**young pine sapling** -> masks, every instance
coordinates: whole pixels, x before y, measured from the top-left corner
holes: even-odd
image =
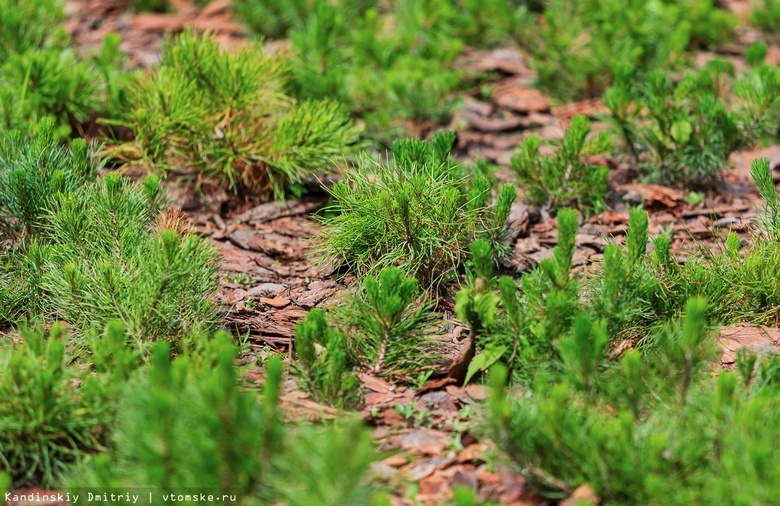
[[[511,164],[531,204],[553,211],[563,206],[574,205],[586,212],[598,212],[603,209],[603,201],[608,189],[608,167],[598,166],[588,162],[586,158],[606,152],[612,144],[608,132],[601,132],[589,139],[591,125],[585,116],[575,116],[553,155],[544,155],[540,153],[542,140],[536,136],[529,136],[524,139],[519,150],[512,158]]]

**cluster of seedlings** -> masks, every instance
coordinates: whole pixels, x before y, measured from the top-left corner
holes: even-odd
[[[578,227],[584,218],[605,210],[610,171],[592,160],[605,153],[629,161],[646,180],[693,187],[717,180],[732,152],[777,138],[780,115],[780,69],[766,63],[767,45],[758,42],[745,50],[746,72],[720,59],[690,71],[691,51],[729,40],[738,21],[709,0],[472,1],[234,0],[233,9],[259,36],[290,39],[292,54],[274,53],[257,41],[226,53],[212,35],[186,31],[164,44],[161,63],[149,72],[130,71],[113,35],[95,55],[80,54],[59,25],[65,15],[56,0],[0,1],[0,374],[0,490],[34,486],[84,493],[114,488],[143,488],[168,493],[205,488],[250,504],[390,505],[389,492],[367,480],[371,463],[381,458],[363,424],[349,416],[322,428],[283,423],[279,407],[284,365],[279,356],[265,359],[262,393],[245,380],[236,358],[247,349],[224,330],[213,302],[219,286],[218,251],[166,202],[163,179],[185,175],[194,185],[216,185],[258,200],[300,195],[311,181],[343,164],[311,249],[339,272],[355,274],[355,285],[326,309],[312,309],[296,327],[287,371],[315,400],[347,412],[362,403],[361,373],[409,384],[441,367],[435,337],[444,330],[443,301],[467,327],[475,355],[460,381],[491,383],[492,394],[479,425],[545,498],[561,500],[586,483],[608,504],[771,504],[780,475],[774,416],[780,414],[780,358],[741,353],[734,371],[712,373],[717,326],[744,322],[777,326],[780,319],[780,200],[767,159],[754,160],[752,175],[765,204],[749,245],[731,233],[718,252],[675,259],[668,234],[649,238],[647,212],[631,209],[626,245],[608,244],[601,261],[579,272],[572,268]],[[480,81],[453,66],[465,46],[490,47],[515,42],[527,51],[542,90],[561,100],[603,96],[612,128],[594,134],[589,119],[576,115],[558,143],[526,136],[511,160],[514,180],[500,186],[484,163],[461,163],[453,154],[455,134],[441,131],[424,140],[403,137],[411,121],[440,125],[457,105],[455,93]],[[558,217],[555,253],[518,278],[500,274],[508,253],[507,224],[516,198]],[[768,33],[778,31],[776,3],[755,1],[752,17]],[[89,143],[81,136],[90,124],[105,131],[104,144]],[[452,501],[461,506],[479,504],[472,490],[457,490]],[[167,1],[133,1],[136,10],[166,11]],[[134,180],[105,168],[142,169],[147,175]],[[618,343],[631,341],[632,350],[612,354]]]

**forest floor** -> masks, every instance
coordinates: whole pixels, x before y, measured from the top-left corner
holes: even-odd
[[[247,380],[262,383],[262,359],[272,353],[289,351],[295,326],[312,307],[321,307],[338,298],[351,281],[309,254],[309,240],[319,229],[314,214],[328,204],[325,193],[315,191],[302,199],[258,204],[217,192],[198,196],[175,183],[169,189],[177,207],[184,211],[201,235],[209,237],[223,255],[219,300],[227,326],[251,343],[243,358]],[[396,490],[395,504],[436,504],[458,483],[478,490],[480,499],[515,505],[544,504],[521,475],[502,465],[499,453],[485,437],[470,432],[470,421],[488,392],[482,385],[456,386],[443,374],[420,379],[416,387],[396,386],[376,377],[361,375],[367,393],[360,414],[371,427],[380,450],[396,451],[373,467],[378,477]],[[767,156],[776,182],[780,180],[780,145],[732,155],[733,168],[697,202],[686,191],[669,187],[639,183],[627,162],[604,157],[590,161],[611,167],[607,210],[589,219],[577,232],[574,265],[581,269],[602,258],[607,243],[624,243],[630,205],[642,202],[650,217],[649,235],[673,230],[672,251],[683,254],[703,245],[717,249],[717,241],[732,231],[746,237],[760,198],[750,178],[750,159]],[[574,114],[586,114],[594,123],[594,131],[604,127],[605,108],[600,99],[557,105],[531,86],[535,78],[523,55],[511,47],[489,51],[466,50],[458,65],[475,71],[492,73],[495,77],[489,98],[477,88],[463,93],[461,107],[448,125],[412,124],[409,130],[424,136],[441,127],[457,132],[457,155],[467,160],[483,157],[505,167],[524,136],[534,134],[546,139],[559,139]],[[201,9],[181,0],[172,14],[130,13],[121,0],[71,0],[68,4],[69,19],[66,26],[81,47],[98,46],[107,33],[118,32],[123,40],[121,48],[137,67],[154,65],[165,31],[179,32],[186,25],[213,30],[224,46],[240,45],[245,38],[241,25],[232,18],[227,2],[218,0]],[[553,253],[557,235],[555,220],[517,201],[509,218],[512,254],[502,267],[515,276],[528,270]],[[336,417],[335,409],[316,403],[290,379],[282,396],[287,418],[312,421]],[[444,353],[457,365],[468,345],[467,331],[452,317],[452,301],[443,300],[438,307],[454,321],[439,339]],[[730,361],[730,341],[760,339],[748,327],[722,330],[723,362]],[[744,68],[740,48],[724,47],[719,55]],[[780,64],[780,46],[769,49],[768,59]],[[587,487],[576,491],[570,503],[593,494]],[[702,64],[716,55],[702,52],[696,60]],[[739,9],[743,2],[732,2],[733,9]],[[750,33],[740,34],[749,43]],[[780,336],[767,337],[776,343]]]

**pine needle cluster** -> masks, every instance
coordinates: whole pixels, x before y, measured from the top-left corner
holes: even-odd
[[[641,81],[645,70],[671,67],[683,59],[686,50],[703,46],[711,46],[728,40],[737,24],[737,18],[716,6],[713,0],[664,0],[653,2],[642,0],[553,0],[546,2],[541,14],[543,22],[537,20],[538,13],[522,9],[513,32],[520,46],[530,54],[532,66],[538,74],[539,86],[551,95],[564,100],[597,97],[610,85],[622,66],[628,66],[636,71],[637,81]]]
[[[751,49],[749,56],[755,66],[749,73],[734,82],[734,68],[730,63],[720,60],[712,60],[702,70],[687,72],[679,83],[673,83],[670,77],[659,71],[650,71],[643,83],[632,85],[629,80],[620,80],[605,94],[605,103],[612,113],[613,122],[621,134],[628,150],[649,179],[671,184],[698,185],[713,181],[728,164],[728,156],[736,150],[754,145],[758,140],[776,130],[780,111],[780,70],[761,62],[767,50],[760,45]]]
[[[14,138],[6,146],[4,155],[14,162],[0,172],[3,188],[3,218],[12,226],[23,226],[29,233],[25,241],[15,246],[3,265],[4,286],[1,290],[3,320],[13,320],[26,313],[64,320],[82,332],[94,326],[101,327],[116,317],[123,322],[132,336],[140,342],[151,339],[178,339],[193,328],[213,321],[210,300],[217,287],[217,253],[209,243],[191,233],[182,219],[170,214],[161,216],[162,194],[159,178],[148,176],[141,187],[114,172],[94,181],[95,168],[90,160],[85,142],[75,142],[72,150],[57,146],[53,139],[54,122],[42,123],[39,136],[33,140]]]
[[[431,142],[411,139],[394,142],[391,160],[379,162],[364,157],[359,165],[345,172],[342,180],[329,191],[334,201],[333,211],[339,214],[323,219],[324,231],[320,234],[319,248],[324,254],[325,260],[340,264],[361,275],[375,274],[386,267],[396,266],[426,287],[435,287],[452,280],[467,258],[469,244],[480,236],[499,244],[515,195],[515,188],[509,184],[502,187],[495,206],[490,203],[491,194],[489,181],[483,177],[472,178],[463,174],[462,168],[450,156],[455,137],[452,133],[439,132]]]
[[[58,0],[32,0],[28,1],[4,0],[0,3],[0,20],[4,26],[0,38],[0,132],[20,131],[25,136],[33,135],[38,121],[50,116],[57,121],[56,137],[60,140],[70,136],[72,128],[79,129],[81,125],[98,116],[110,116],[118,105],[126,83],[124,59],[118,51],[119,35],[108,36],[100,53],[92,57],[82,57],[76,53],[67,34],[58,24],[63,19],[62,2]]]
[[[744,373],[725,371],[714,377],[707,371],[715,344],[713,334],[706,329],[706,301],[693,298],[686,305],[682,321],[674,321],[653,335],[657,345],[650,351],[628,350],[619,360],[609,361],[602,355],[595,361],[589,359],[603,340],[602,328],[589,340],[578,318],[571,340],[581,342],[581,354],[564,354],[564,377],[556,382],[538,381],[533,390],[521,396],[506,396],[500,391],[505,372],[499,369],[490,372],[496,386],[491,404],[493,434],[541,492],[553,498],[568,495],[579,485],[587,482],[603,500],[613,504],[681,504],[721,502],[755,504],[765,502],[777,492],[776,446],[766,443],[774,440],[771,418],[776,416],[780,401],[776,388],[777,357],[752,358]],[[585,360],[589,361],[590,382],[578,381]]]
[[[211,321],[211,297],[216,290],[217,252],[208,242],[190,233],[175,220],[161,221],[159,228],[154,226],[154,201],[148,197],[159,192],[159,180],[147,179],[145,188],[136,187],[116,174],[108,174],[104,179],[57,198],[48,215],[43,248],[40,253],[43,260],[42,292],[47,294],[47,308],[52,314],[81,328],[96,324],[101,326],[114,317],[125,323],[130,334],[140,340],[181,337],[197,326]]]
[[[262,2],[258,2],[251,0],[237,0],[231,4],[235,14],[246,23],[251,30],[262,36],[274,39],[284,38],[292,27],[300,26],[305,18],[311,11],[315,2],[311,0],[270,0]]]
[[[0,5],[0,18],[4,28],[0,37],[0,61],[5,61],[11,54],[24,52],[29,49],[34,49],[43,47],[54,32],[64,17],[61,0],[1,0]]]
[[[296,103],[286,93],[288,67],[282,56],[266,52],[259,44],[251,44],[232,54],[222,50],[213,35],[200,36],[190,30],[167,42],[162,51],[162,62],[154,72],[138,81],[132,106],[117,123],[130,128],[136,138],[133,142],[117,146],[109,151],[129,163],[139,165],[165,175],[182,167],[194,171],[197,178],[217,181],[236,189],[247,189],[261,194],[279,197],[315,174],[328,171],[336,158],[350,155],[359,145],[359,130],[342,108],[332,101],[305,101]]]
[[[560,207],[569,205],[590,213],[599,213],[604,207],[603,201],[608,189],[608,168],[604,166],[597,166],[587,162],[588,157],[606,152],[611,146],[611,138],[607,132],[601,132],[589,138],[591,127],[587,117],[577,115],[573,118],[570,126],[553,155],[543,156],[539,151],[542,141],[538,136],[529,136],[524,139],[519,151],[511,160],[512,166],[531,203],[547,210],[555,210]]]
[[[648,214],[639,208],[630,210],[628,233],[625,245],[608,244],[602,262],[578,273],[571,271],[577,227],[577,214],[569,208],[561,209],[558,216],[558,243],[551,258],[544,259],[537,268],[521,277],[519,291],[515,280],[506,276],[496,280],[490,260],[492,254],[489,242],[480,239],[473,244],[466,285],[456,295],[456,313],[469,326],[483,357],[475,359],[472,375],[499,360],[508,367],[512,379],[531,384],[539,374],[558,374],[567,369],[575,371],[576,383],[591,385],[596,363],[600,363],[607,346],[620,342],[629,342],[641,349],[656,349],[661,345],[654,331],[682,313],[688,301],[699,298],[708,301],[707,317],[724,324],[748,322],[775,326],[780,319],[780,275],[780,248],[777,241],[778,198],[772,182],[768,162],[766,158],[753,161],[753,176],[766,202],[762,215],[761,226],[749,247],[743,248],[739,237],[732,232],[723,244],[721,254],[704,251],[682,263],[670,253],[671,238],[665,234],[653,238],[653,254],[648,254]]]
[[[68,364],[65,354],[65,343],[61,324],[54,324],[46,336],[41,328],[22,328],[23,343],[17,346],[0,342],[0,470],[8,473],[16,487],[33,484],[48,488],[54,487],[61,474],[72,465],[89,453],[104,450],[104,433],[112,415],[93,384],[74,392],[73,383],[85,381],[86,375]]]
[[[558,238],[554,255],[521,279],[521,291],[510,277],[494,279],[489,242],[475,241],[468,283],[456,296],[458,314],[471,328],[480,350],[469,369],[469,378],[489,369],[494,391],[490,406],[492,434],[542,494],[553,499],[567,496],[585,482],[606,502],[617,504],[679,504],[727,502],[761,503],[776,494],[777,458],[771,421],[780,404],[776,388],[780,359],[744,351],[738,356],[736,372],[711,373],[717,347],[711,325],[750,322],[777,325],[778,248],[776,228],[778,201],[767,159],[758,159],[753,164],[753,176],[765,200],[761,228],[745,252],[736,233],[727,237],[721,253],[708,253],[679,263],[670,253],[670,237],[655,237],[653,254],[647,254],[648,215],[640,209],[631,210],[626,246],[607,245],[603,263],[586,275],[572,273],[571,262],[577,228],[577,215],[567,208],[559,211]],[[509,379],[523,383],[523,395],[505,395],[502,389]],[[618,343],[634,342],[635,347],[615,357],[607,352]]]
[[[53,118],[45,118],[38,124],[34,141],[27,140],[17,131],[3,137],[0,143],[0,233],[4,236],[9,237],[34,233],[40,229],[42,216],[57,193],[75,191],[78,187],[95,179],[95,167],[90,159],[91,155],[89,147],[83,139],[77,139],[73,141],[70,149],[58,145],[56,137],[57,124]]]
[[[380,271],[378,277],[368,276],[364,281],[362,293],[350,296],[343,305],[327,313],[320,309],[310,310],[305,320],[296,326],[295,343],[296,364],[305,387],[320,399],[340,408],[355,403],[359,397],[356,373],[361,370],[375,375],[402,378],[414,372],[424,371],[432,365],[432,355],[428,336],[432,330],[434,319],[430,304],[419,291],[416,280],[405,276],[399,268],[389,267]]]
[[[751,16],[752,22],[766,32],[773,33],[780,31],[780,4],[772,0],[751,0]]]
[[[285,29],[295,52],[291,62],[294,93],[301,98],[335,98],[364,120],[368,136],[386,147],[398,136],[409,135],[409,122],[446,122],[457,104],[452,94],[465,85],[465,79],[453,66],[465,44],[491,44],[506,39],[513,10],[508,2],[499,0],[453,2],[440,0],[409,0],[384,2],[308,0],[292,2],[238,2],[236,9],[250,26],[273,37]]]
[[[63,481],[66,490],[83,495],[100,494],[112,489],[151,489],[155,500],[162,500],[167,494],[205,496],[205,501],[213,504],[242,503],[275,503],[281,500],[293,506],[312,504],[366,504],[372,492],[363,479],[370,465],[377,457],[369,434],[356,419],[321,430],[311,428],[289,429],[283,425],[280,408],[280,391],[282,383],[282,362],[276,357],[265,363],[265,385],[261,394],[244,388],[236,365],[237,349],[230,334],[220,332],[211,337],[194,338],[199,344],[185,354],[172,358],[169,343],[159,342],[152,346],[152,363],[134,371],[118,390],[115,427],[111,433],[109,450],[85,459],[66,474]],[[119,497],[118,504],[133,504],[133,498]]]
[[[157,343],[153,346],[151,367],[140,370],[133,375],[122,392],[117,411],[117,427],[112,436],[111,454],[98,456],[84,464],[68,481],[76,488],[95,492],[100,489],[146,487],[155,489],[157,493],[183,493],[188,490],[202,489],[218,496],[234,494],[242,496],[253,493],[263,493],[268,484],[269,457],[277,451],[282,431],[277,405],[282,364],[277,360],[269,362],[267,384],[263,404],[258,403],[256,395],[239,389],[235,365],[236,349],[229,334],[219,333],[202,353],[193,357],[181,356],[171,361],[171,347],[166,343]]]

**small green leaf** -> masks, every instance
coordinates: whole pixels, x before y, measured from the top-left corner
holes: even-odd
[[[464,381],[465,386],[470,380],[477,372],[486,370],[501,358],[507,348],[506,346],[499,346],[485,349],[482,353],[476,355],[469,365],[466,377]]]
[[[684,121],[678,121],[673,124],[670,132],[672,137],[678,145],[683,145],[687,143],[690,139],[693,130],[691,125],[689,122],[682,120]]]

